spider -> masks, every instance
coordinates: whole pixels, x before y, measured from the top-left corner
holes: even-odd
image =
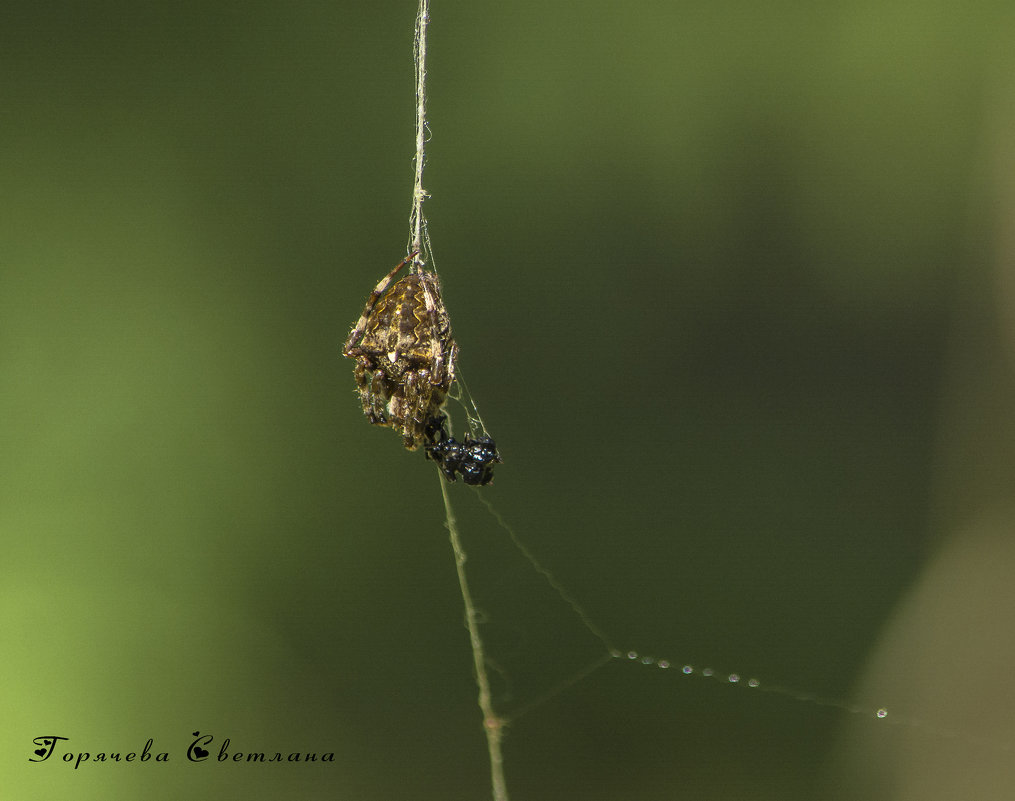
[[[394,267],[371,292],[361,316],[354,326],[343,348],[343,355],[356,361],[354,375],[364,412],[371,424],[391,427],[402,435],[405,448],[415,450],[425,441],[427,425],[438,416],[454,379],[458,347],[452,336],[449,318],[443,303],[437,274],[421,269],[417,250]],[[411,262],[420,267],[392,284],[398,271]]]

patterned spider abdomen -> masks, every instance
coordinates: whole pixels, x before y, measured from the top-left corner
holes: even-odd
[[[414,451],[424,441],[426,423],[438,413],[454,380],[454,367],[458,349],[451,335],[450,323],[441,298],[439,283],[436,274],[421,270],[390,284],[401,263],[380,282],[368,300],[365,310],[346,343],[344,354],[356,360],[355,376],[365,414],[372,424],[391,427],[402,434],[405,447]]]
[[[359,348],[385,357],[391,365],[403,361],[405,365],[429,366],[445,349],[442,337],[450,343],[450,330],[440,297],[437,279],[430,274],[420,273],[406,276],[395,283],[376,303],[367,323]],[[434,303],[427,304],[428,291]]]

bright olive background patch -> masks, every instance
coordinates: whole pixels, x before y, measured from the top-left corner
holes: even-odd
[[[480,799],[489,797],[485,748],[436,473],[389,432],[366,425],[340,346],[374,284],[405,254],[413,151],[412,3],[106,3],[34,5],[5,12],[0,55],[0,603],[0,796],[13,799]],[[934,476],[946,348],[959,297],[986,291],[991,257],[990,124],[1012,27],[1001,3],[686,4],[665,1],[483,4],[432,0],[427,217],[468,384],[505,460],[486,496],[617,646],[847,699],[883,624],[918,572],[935,533]],[[847,713],[614,662],[514,722],[505,743],[507,781],[515,799],[822,799],[836,792],[837,735]],[[601,646],[518,555],[470,489],[453,487],[488,637],[499,706],[509,713],[603,655]],[[239,752],[334,753],[335,763],[249,765],[184,759],[196,730]],[[35,736],[68,736],[61,752],[168,752],[168,763],[28,763]]]

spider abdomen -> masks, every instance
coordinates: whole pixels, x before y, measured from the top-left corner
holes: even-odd
[[[454,368],[458,349],[451,334],[450,323],[441,298],[437,275],[421,269],[391,284],[394,275],[411,257],[400,264],[379,283],[345,345],[344,354],[357,360],[356,378],[364,411],[372,424],[392,427],[402,434],[405,447],[413,451],[423,442],[425,423],[438,413],[454,380]]]

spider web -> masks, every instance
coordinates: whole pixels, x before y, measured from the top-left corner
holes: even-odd
[[[540,597],[543,613],[487,613],[487,626],[493,633],[494,668],[504,687],[497,699],[505,725],[515,726],[548,707],[567,703],[568,694],[580,695],[579,687],[594,684],[621,666],[638,668],[637,678],[619,679],[617,673],[606,681],[615,690],[627,681],[645,684],[643,670],[649,670],[666,680],[647,682],[648,692],[657,704],[667,705],[666,698],[672,694],[674,711],[688,698],[682,688],[698,684],[697,696],[716,700],[704,687],[719,688],[828,711],[844,716],[836,726],[845,730],[859,726],[859,739],[897,749],[902,742],[931,753],[942,747],[954,749],[957,744],[983,754],[995,754],[995,759],[1015,749],[1015,741],[976,734],[974,729],[944,724],[936,719],[909,714],[904,705],[891,711],[885,705],[826,695],[804,687],[787,685],[772,679],[705,662],[686,662],[679,656],[616,646],[611,635],[604,630],[580,601],[539,559],[509,524],[482,490],[471,488],[479,502],[536,579],[534,583],[522,581],[512,572],[510,596],[527,592]],[[589,636],[583,649],[589,661],[561,673],[562,659],[547,659],[550,649],[545,644],[531,643],[515,650],[503,663],[498,656],[502,643],[495,630],[507,619],[511,625],[520,624],[528,636],[539,629],[541,616],[554,621],[543,636],[573,644],[578,630]],[[496,597],[504,591],[506,581],[502,575],[484,574],[480,567],[480,592],[485,595],[483,609],[496,608]],[[540,688],[537,681],[520,679],[515,673],[537,673],[541,682],[556,672],[557,677]],[[758,707],[745,696],[730,697],[736,706]],[[545,605],[556,605],[567,612],[562,616],[545,613]],[[900,699],[908,698],[906,682],[891,693]],[[870,689],[857,693],[863,698],[869,698]],[[786,715],[767,706],[768,714]],[[728,710],[730,701],[721,701],[720,707]],[[484,527],[473,520],[469,529]],[[503,555],[494,560],[503,565]],[[539,582],[548,593],[539,591]]]
[[[456,369],[456,381],[448,395],[448,399],[456,402],[464,415],[469,433],[472,437],[487,436],[492,436],[486,426],[472,395],[469,390],[460,366]],[[451,415],[449,414],[449,426],[451,426]],[[455,433],[451,428],[451,434]]]

